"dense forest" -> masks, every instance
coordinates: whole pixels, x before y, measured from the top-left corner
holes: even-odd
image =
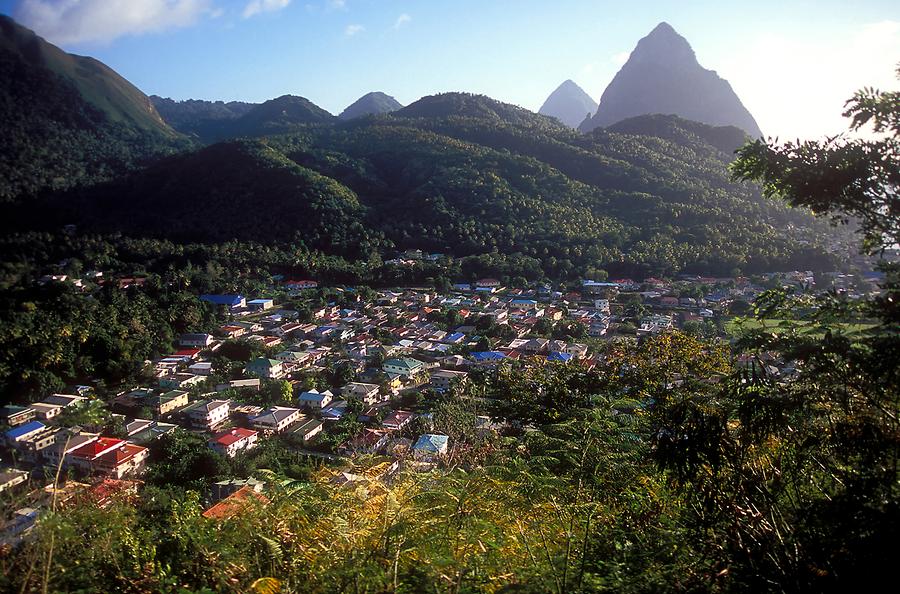
[[[180,241],[211,242],[234,239],[268,242],[300,240],[306,247],[355,258],[411,247],[463,257],[493,252],[533,259],[549,277],[571,278],[599,268],[616,274],[640,276],[691,272],[726,275],[736,268],[749,272],[789,269],[826,269],[835,267],[838,256],[827,253],[828,225],[803,212],[762,198],[757,189],[729,180],[726,166],[743,137],[737,129],[717,129],[667,116],[648,116],[621,123],[619,128],[583,136],[546,118],[481,97],[450,94],[428,99],[387,116],[361,118],[348,123],[297,124],[303,131],[243,141],[232,141],[169,158],[121,179],[17,205],[8,218],[16,228],[57,229],[71,222],[87,233],[120,233]]]

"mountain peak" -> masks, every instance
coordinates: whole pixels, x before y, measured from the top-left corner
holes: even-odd
[[[555,89],[540,108],[539,113],[553,117],[570,127],[576,128],[585,120],[585,116],[589,116],[597,110],[597,103],[578,85],[572,79],[567,79]]]
[[[348,120],[367,115],[389,113],[397,110],[403,107],[395,98],[380,91],[367,93],[358,99],[344,110],[338,117],[343,120]]]
[[[646,36],[639,41],[629,58],[603,93],[596,114],[588,121],[583,122],[579,129],[586,132],[598,127],[605,127],[630,117],[649,114],[673,114],[683,118],[715,126],[737,126],[752,137],[761,137],[762,133],[753,117],[741,102],[727,81],[719,77],[715,72],[701,67],[688,41],[666,22],[658,25]]]
[[[694,52],[688,41],[666,22],[662,22],[658,25],[646,36],[640,40],[631,56],[632,59],[643,61],[644,60],[672,65],[686,66],[699,66]]]
[[[668,22],[662,21],[652,30],[648,36],[658,36],[667,35],[672,36],[672,35],[681,37],[676,31]]]

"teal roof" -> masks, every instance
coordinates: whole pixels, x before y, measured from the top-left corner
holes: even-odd
[[[443,450],[447,445],[449,440],[449,436],[438,434],[422,434],[419,438],[413,448],[418,451],[437,453]]]
[[[384,366],[398,367],[403,368],[410,370],[414,370],[420,368],[425,364],[417,360],[409,358],[401,358],[399,359],[389,359],[384,362]]]
[[[263,358],[259,358],[252,360],[248,363],[247,367],[264,367],[269,368],[280,365],[281,362],[273,359]]]

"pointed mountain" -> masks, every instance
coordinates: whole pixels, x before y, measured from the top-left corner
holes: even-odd
[[[553,91],[539,110],[538,113],[556,118],[568,126],[576,129],[587,118],[596,112],[598,105],[583,89],[571,80],[566,80]]]
[[[348,120],[367,115],[388,113],[396,111],[404,107],[395,98],[382,92],[370,92],[357,100],[345,109],[338,117],[343,120]]]
[[[598,127],[605,127],[627,118],[648,114],[673,114],[683,118],[715,126],[736,126],[752,137],[761,137],[762,133],[753,117],[741,102],[727,81],[719,77],[716,72],[705,69],[699,64],[689,43],[667,23],[660,23],[650,34],[640,40],[626,63],[616,75],[604,92],[595,115],[578,128],[584,133]]]
[[[36,193],[106,180],[157,154],[170,152],[187,141],[164,122],[147,96],[113,70],[95,59],[66,53],[8,17],[0,15],[0,127],[3,131],[3,141],[0,150],[0,201],[21,199]]]

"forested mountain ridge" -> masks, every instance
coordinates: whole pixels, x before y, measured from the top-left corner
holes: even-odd
[[[0,149],[0,201],[11,201],[46,190],[60,189],[112,178],[159,155],[185,148],[188,142],[164,122],[146,95],[105,65],[94,59],[65,53],[6,16],[0,15],[0,127],[4,132],[4,140]]]
[[[742,103],[727,81],[718,76],[716,72],[704,69],[699,63],[690,44],[667,23],[661,23],[649,34],[640,40],[628,59],[604,91],[595,114],[578,127],[584,133],[599,127],[605,127],[630,117],[649,114],[674,114],[684,118],[717,126],[730,125],[740,128],[755,139],[763,136],[754,118]]]
[[[184,130],[202,143],[207,144],[238,138],[256,138],[270,135],[287,133],[301,128],[308,124],[327,123],[335,121],[335,116],[303,97],[291,95],[284,95],[258,104],[242,104],[233,111],[234,117],[218,117],[204,118],[186,122]]]
[[[411,247],[461,256],[491,253],[513,258],[528,276],[578,277],[600,268],[635,276],[689,271],[726,274],[736,268],[748,271],[834,265],[823,246],[827,226],[804,213],[764,199],[751,187],[730,182],[726,167],[743,133],[733,128],[717,128],[668,116],[647,116],[623,122],[618,127],[582,135],[552,119],[486,98],[464,94],[445,94],[425,98],[396,113],[349,121],[296,125],[295,131],[257,141],[229,142],[167,160],[120,181],[50,199],[38,205],[38,215],[19,225],[49,228],[76,221],[83,231],[114,232],[184,241],[220,241],[231,238],[264,242],[299,241],[310,247],[353,257]]]
[[[182,101],[177,101],[151,94],[150,99],[160,115],[169,125],[178,131],[188,135],[199,136],[199,132],[209,125],[209,121],[230,120],[241,117],[258,104],[238,101],[225,102],[221,101],[210,101],[190,99]]]

